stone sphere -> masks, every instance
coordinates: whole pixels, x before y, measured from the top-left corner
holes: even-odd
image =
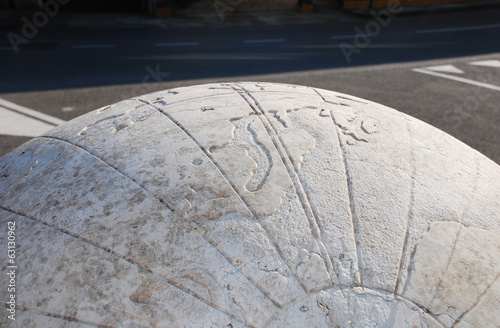
[[[227,83],[177,88],[127,100],[90,112],[32,140],[0,159],[0,192],[1,260],[0,293],[3,308],[0,323],[2,327],[422,327],[500,327],[500,166],[444,132],[397,111],[363,99],[310,87],[264,83]]]

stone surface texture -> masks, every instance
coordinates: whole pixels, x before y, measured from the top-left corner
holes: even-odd
[[[16,221],[17,260],[17,320],[7,320],[7,260],[1,262],[0,293],[4,310],[0,318],[1,327],[415,327],[500,327],[500,167],[479,153],[446,134],[422,122],[387,107],[347,95],[301,86],[261,83],[208,84],[174,89],[123,101],[86,114],[32,140],[0,159],[0,240],[6,240],[7,221]],[[1,242],[0,254],[7,254],[7,243]]]

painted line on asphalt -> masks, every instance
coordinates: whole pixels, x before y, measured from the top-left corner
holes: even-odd
[[[10,102],[2,99],[0,99],[0,116],[3,118],[0,121],[0,134],[3,135],[34,137],[46,132],[65,122],[65,121],[59,119],[39,112]]]
[[[201,43],[197,42],[173,42],[171,43],[155,43],[155,46],[157,47],[161,47],[178,46],[197,46]]]
[[[331,36],[332,41],[333,40],[342,39],[352,39],[356,37],[356,35],[341,35],[337,36]]]
[[[423,69],[420,69],[416,68],[411,70],[413,71],[439,77],[464,83],[481,87],[497,91],[500,91],[500,86],[498,86],[487,83],[477,81],[456,76],[449,75]]]
[[[71,47],[74,49],[99,49],[112,48],[116,48],[116,44],[106,44],[102,45],[75,45]]]
[[[463,74],[464,74],[464,71],[450,64],[446,65],[430,66],[422,68],[423,69],[429,71],[439,72],[444,73]]]
[[[0,135],[22,137],[35,137],[40,135],[56,127],[55,126],[47,123],[5,108],[0,105],[0,114],[2,118],[0,121]]]
[[[245,40],[244,43],[248,44],[265,43],[275,43],[284,42],[287,40],[285,39],[258,39],[256,40]]]
[[[415,33],[423,34],[424,33],[435,33],[448,32],[461,31],[474,30],[487,29],[496,28],[500,28],[500,24],[491,24],[489,25],[470,26],[464,27],[445,28],[439,29],[438,29],[416,30]]]
[[[42,113],[32,109],[21,106],[3,99],[0,99],[0,106],[1,106],[12,111],[14,111],[50,124],[57,126],[65,122],[66,121]]]
[[[482,61],[477,61],[467,63],[470,65],[478,66],[491,67],[500,68],[500,60],[484,60]]]

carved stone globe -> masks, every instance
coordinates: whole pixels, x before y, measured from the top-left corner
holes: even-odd
[[[495,327],[500,326],[500,167],[476,151],[439,130],[392,109],[365,100],[325,90],[282,84],[254,83],[200,85],[163,91],[106,106],[69,122],[29,142],[0,159],[0,213],[2,268],[0,279],[2,307],[1,327]],[[8,250],[9,230],[15,233],[15,261],[8,264]],[[10,269],[15,271],[15,293],[8,292]],[[15,322],[7,317],[12,314],[11,294],[15,295]]]

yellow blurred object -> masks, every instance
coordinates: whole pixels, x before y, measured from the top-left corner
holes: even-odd
[[[345,0],[343,3],[342,8],[345,9],[364,9],[369,7],[369,1],[367,0]]]
[[[426,5],[441,4],[453,3],[476,2],[482,0],[401,0],[397,1],[393,0],[373,0],[371,7],[368,0],[344,0],[342,7],[342,9],[358,9],[381,8],[386,8],[390,6],[394,6],[395,4],[399,7],[414,6]]]
[[[313,4],[303,4],[303,5],[299,7],[299,12],[304,13],[309,13],[313,11],[314,9],[314,8]]]
[[[164,8],[156,8],[156,17],[170,17],[171,15],[171,9],[170,7],[166,7]]]

